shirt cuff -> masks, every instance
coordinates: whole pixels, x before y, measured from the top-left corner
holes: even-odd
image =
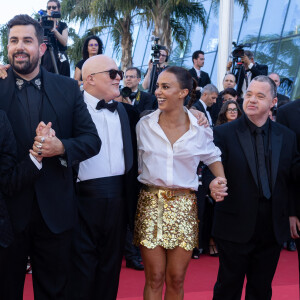
[[[42,162],[40,162],[30,153],[29,155],[31,160],[32,160],[36,167],[40,170],[42,169]]]
[[[250,63],[248,66],[249,69],[252,69],[253,65],[253,63]]]

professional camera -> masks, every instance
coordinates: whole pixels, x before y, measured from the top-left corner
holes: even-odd
[[[132,90],[128,87],[122,87],[124,88],[120,89],[120,95],[125,98],[130,96],[132,92]]]
[[[50,19],[57,19],[61,18],[61,16],[60,12],[56,11],[52,11],[51,14],[51,16],[47,15],[47,12],[43,10],[41,10],[38,12],[41,16],[39,20],[41,25],[44,30],[44,41],[46,44],[50,42],[52,37],[54,36],[53,32],[51,30],[53,29],[54,25],[54,21]]]
[[[234,50],[232,52],[232,57],[235,58],[242,58],[240,57],[244,56],[244,47],[247,47],[247,45],[243,45],[243,44],[238,45],[234,42],[233,41]]]
[[[151,53],[151,57],[152,56],[154,61],[158,61],[160,57],[160,50],[166,50],[166,47],[158,44],[159,39],[158,37],[154,37],[153,40],[154,42],[151,48],[153,52]]]

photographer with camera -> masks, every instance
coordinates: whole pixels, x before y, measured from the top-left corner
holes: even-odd
[[[157,80],[159,75],[162,71],[168,67],[167,63],[168,61],[169,56],[169,52],[165,46],[162,46],[158,44],[159,37],[154,39],[154,44],[152,47],[153,53],[151,54],[152,56],[148,64],[148,68],[146,72],[142,86],[144,89],[148,89],[148,93],[154,94],[155,89]]]
[[[54,73],[58,73],[65,76],[70,76],[70,67],[68,59],[66,52],[67,48],[68,34],[68,27],[66,23],[59,21],[60,16],[61,18],[60,9],[60,2],[57,0],[49,0],[47,3],[47,16],[41,16],[41,24],[44,29],[44,40],[47,46],[47,49],[42,59],[42,66],[46,68],[50,72]],[[51,52],[50,48],[52,48],[54,53],[54,60],[51,56]]]
[[[234,42],[235,49],[232,53],[233,58],[233,62],[229,62],[227,66],[227,71],[230,71],[230,69],[233,65],[232,71],[235,75],[237,79],[237,88],[238,96],[243,97],[252,79],[260,75],[268,76],[268,66],[266,65],[259,64],[254,61],[254,56],[253,51],[246,50],[242,49],[248,45],[236,45]]]
[[[141,80],[141,71],[135,67],[131,67],[126,70],[125,74],[124,79],[125,86],[120,92],[123,98],[123,102],[133,105],[140,113],[146,110],[152,110],[157,108],[157,101],[154,95],[139,90],[138,87]]]

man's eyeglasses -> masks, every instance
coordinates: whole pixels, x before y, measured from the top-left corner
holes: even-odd
[[[47,6],[47,9],[50,10],[51,10],[51,8],[54,10],[58,9],[57,8],[57,6]]]
[[[137,76],[131,75],[126,75],[125,78],[128,79],[132,79],[137,78]]]
[[[93,46],[97,47],[98,45],[98,43],[94,43],[96,44],[90,44],[87,46],[93,47]]]
[[[121,80],[123,79],[123,72],[122,70],[118,70],[112,69],[110,70],[104,71],[92,73],[89,75],[95,75],[100,73],[104,73],[108,72],[110,77],[113,81],[114,78],[115,80],[118,74],[119,75]]]
[[[236,108],[228,108],[227,111],[230,112],[236,112],[239,110]]]

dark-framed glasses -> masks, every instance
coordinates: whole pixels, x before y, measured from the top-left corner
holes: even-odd
[[[51,8],[54,10],[58,9],[57,8],[57,6],[47,6],[47,9],[50,10],[51,10]]]
[[[102,73],[109,73],[109,75],[112,80],[115,79],[116,79],[117,75],[119,75],[121,80],[123,79],[123,72],[122,70],[118,70],[113,69],[105,71],[104,71],[92,73],[89,75],[94,75]]]
[[[227,111],[230,112],[236,112],[239,110],[236,108],[228,108]]]

